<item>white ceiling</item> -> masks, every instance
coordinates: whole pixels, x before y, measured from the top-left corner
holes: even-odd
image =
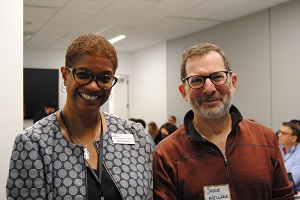
[[[221,23],[225,22],[256,12],[269,8],[290,0],[24,0],[24,48],[31,48],[56,49],[66,49],[68,45],[75,37],[88,32],[101,34],[110,39],[122,34],[126,35],[126,38],[114,44],[118,51],[127,52],[131,52],[165,41],[193,33]],[[33,36],[29,39],[25,35],[29,33]]]

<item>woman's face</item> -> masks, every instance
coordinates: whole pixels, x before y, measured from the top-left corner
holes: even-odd
[[[98,86],[95,79],[89,83],[85,85],[78,84],[74,79],[72,72],[62,66],[61,72],[66,85],[67,93],[67,97],[66,106],[71,108],[73,110],[77,110],[81,112],[89,112],[96,111],[98,112],[100,107],[106,102],[110,95],[111,89],[103,89]],[[72,68],[81,68],[92,73],[97,76],[100,75],[109,75],[113,76],[114,74],[113,65],[110,60],[104,57],[97,57],[88,55],[84,55]]]
[[[148,125],[148,131],[151,135],[153,131],[153,127],[150,125]]]
[[[164,128],[162,128],[161,131],[162,134],[165,135],[169,135],[169,132]]]

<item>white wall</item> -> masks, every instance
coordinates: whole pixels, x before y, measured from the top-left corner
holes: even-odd
[[[166,43],[156,45],[152,46],[134,53],[133,57],[133,61],[132,72],[129,79],[129,101],[130,111],[129,116],[132,118],[140,118],[144,120],[147,125],[150,121],[154,121],[158,126],[160,126],[167,121],[167,91],[166,84],[167,86],[166,73]]]
[[[113,88],[111,93],[111,97],[101,108],[102,111],[104,106],[108,104],[109,105],[107,111],[117,116],[125,118],[129,118],[129,109],[127,106],[129,103],[129,93],[128,78],[131,73],[132,69],[132,59],[133,53],[131,53],[117,52],[118,56],[119,64],[118,68],[116,72],[117,75],[120,76],[118,81],[116,85]]]
[[[0,108],[1,112],[0,123],[1,130],[0,135],[1,139],[0,152],[1,163],[0,174],[1,179],[0,182],[0,199],[6,199],[6,183],[8,172],[11,153],[15,136],[22,130],[23,126],[23,62],[22,58],[23,54],[22,42],[23,34],[23,22],[22,18],[23,14],[23,1],[0,1],[0,21],[3,28],[0,39],[1,64],[0,66],[2,73],[0,88],[1,94],[1,101]]]
[[[123,52],[118,52],[117,54],[119,63],[118,70],[117,68],[116,74],[123,75],[130,75],[132,73],[133,57],[133,53]]]
[[[272,86],[271,90],[272,94],[272,123],[277,130],[283,121],[288,121],[293,118],[300,119],[300,46],[300,1],[278,8],[272,9],[271,16],[271,39],[272,49],[271,60],[272,68],[271,72],[272,76],[271,82]]]

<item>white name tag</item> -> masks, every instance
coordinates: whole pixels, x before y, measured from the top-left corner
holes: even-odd
[[[222,185],[217,185],[205,186],[203,187],[204,193],[204,199],[207,200],[229,200],[231,199],[229,189],[229,184],[224,184]]]
[[[112,133],[111,136],[112,134],[112,139],[114,144],[135,144],[134,138],[132,134],[118,134]]]

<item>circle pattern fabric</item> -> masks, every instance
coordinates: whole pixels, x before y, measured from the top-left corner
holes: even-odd
[[[86,199],[86,176],[85,161],[83,155],[83,147],[72,143],[65,138],[61,131],[55,114],[52,114],[36,123],[32,126],[26,129],[16,137],[10,162],[10,166],[6,189],[7,199]],[[153,199],[152,188],[153,188],[152,177],[152,158],[153,148],[150,140],[144,129],[141,125],[112,115],[108,113],[104,112],[108,129],[104,136],[103,147],[103,163],[106,169],[111,176],[124,199]],[[111,133],[126,134],[134,134],[135,145],[123,144],[113,144]],[[95,141],[96,148],[100,151],[100,141]]]

